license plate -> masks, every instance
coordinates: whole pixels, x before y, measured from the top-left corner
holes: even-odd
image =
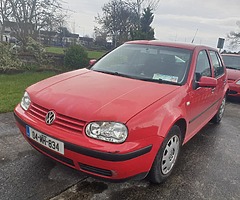
[[[52,138],[32,128],[28,126],[26,126],[26,128],[27,136],[35,141],[40,144],[46,147],[47,148],[64,155],[64,143],[55,139]]]

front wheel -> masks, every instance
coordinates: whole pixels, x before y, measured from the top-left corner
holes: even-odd
[[[181,132],[180,128],[176,125],[174,125],[169,132],[167,136],[164,140],[156,156],[151,169],[148,175],[148,179],[152,182],[155,183],[159,183],[163,182],[166,178],[170,176],[178,158],[182,144],[182,139]]]
[[[214,124],[219,124],[222,119],[225,109],[226,103],[226,96],[224,96],[224,97],[218,111],[214,117],[212,118],[211,122],[216,123]]]

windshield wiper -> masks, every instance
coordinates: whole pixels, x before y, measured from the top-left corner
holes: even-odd
[[[124,74],[114,71],[113,72],[111,71],[95,70],[95,69],[92,71],[96,71],[102,73],[113,75],[124,77],[131,78],[135,78],[131,76],[130,75]]]
[[[225,67],[229,69],[233,69],[240,70],[238,68],[234,67],[227,66]]]
[[[163,83],[175,85],[181,86],[181,84],[176,82],[169,81],[161,79],[156,79],[146,78],[142,78],[138,77],[139,80],[148,81],[150,82]]]
[[[112,72],[108,71],[98,70],[92,69],[92,71],[94,71],[107,74],[115,74]]]

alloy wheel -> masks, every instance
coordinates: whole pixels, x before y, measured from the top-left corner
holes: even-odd
[[[223,115],[225,109],[226,99],[225,97],[222,101],[219,111],[219,117],[220,119],[224,116]]]
[[[161,169],[163,174],[165,175],[169,173],[173,167],[175,163],[176,162],[180,147],[180,141],[178,136],[176,135],[174,135],[174,136],[170,138],[163,152],[163,155],[161,165]]]

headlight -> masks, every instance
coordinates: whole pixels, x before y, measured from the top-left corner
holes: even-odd
[[[23,97],[21,101],[21,106],[24,110],[28,110],[29,106],[30,106],[31,102],[30,98],[27,92],[25,92]]]
[[[123,143],[126,139],[128,135],[128,131],[127,127],[123,124],[114,122],[92,122],[88,124],[86,128],[86,135],[89,137],[109,142],[116,143]]]
[[[239,80],[235,83],[238,85],[240,85],[240,80]]]

